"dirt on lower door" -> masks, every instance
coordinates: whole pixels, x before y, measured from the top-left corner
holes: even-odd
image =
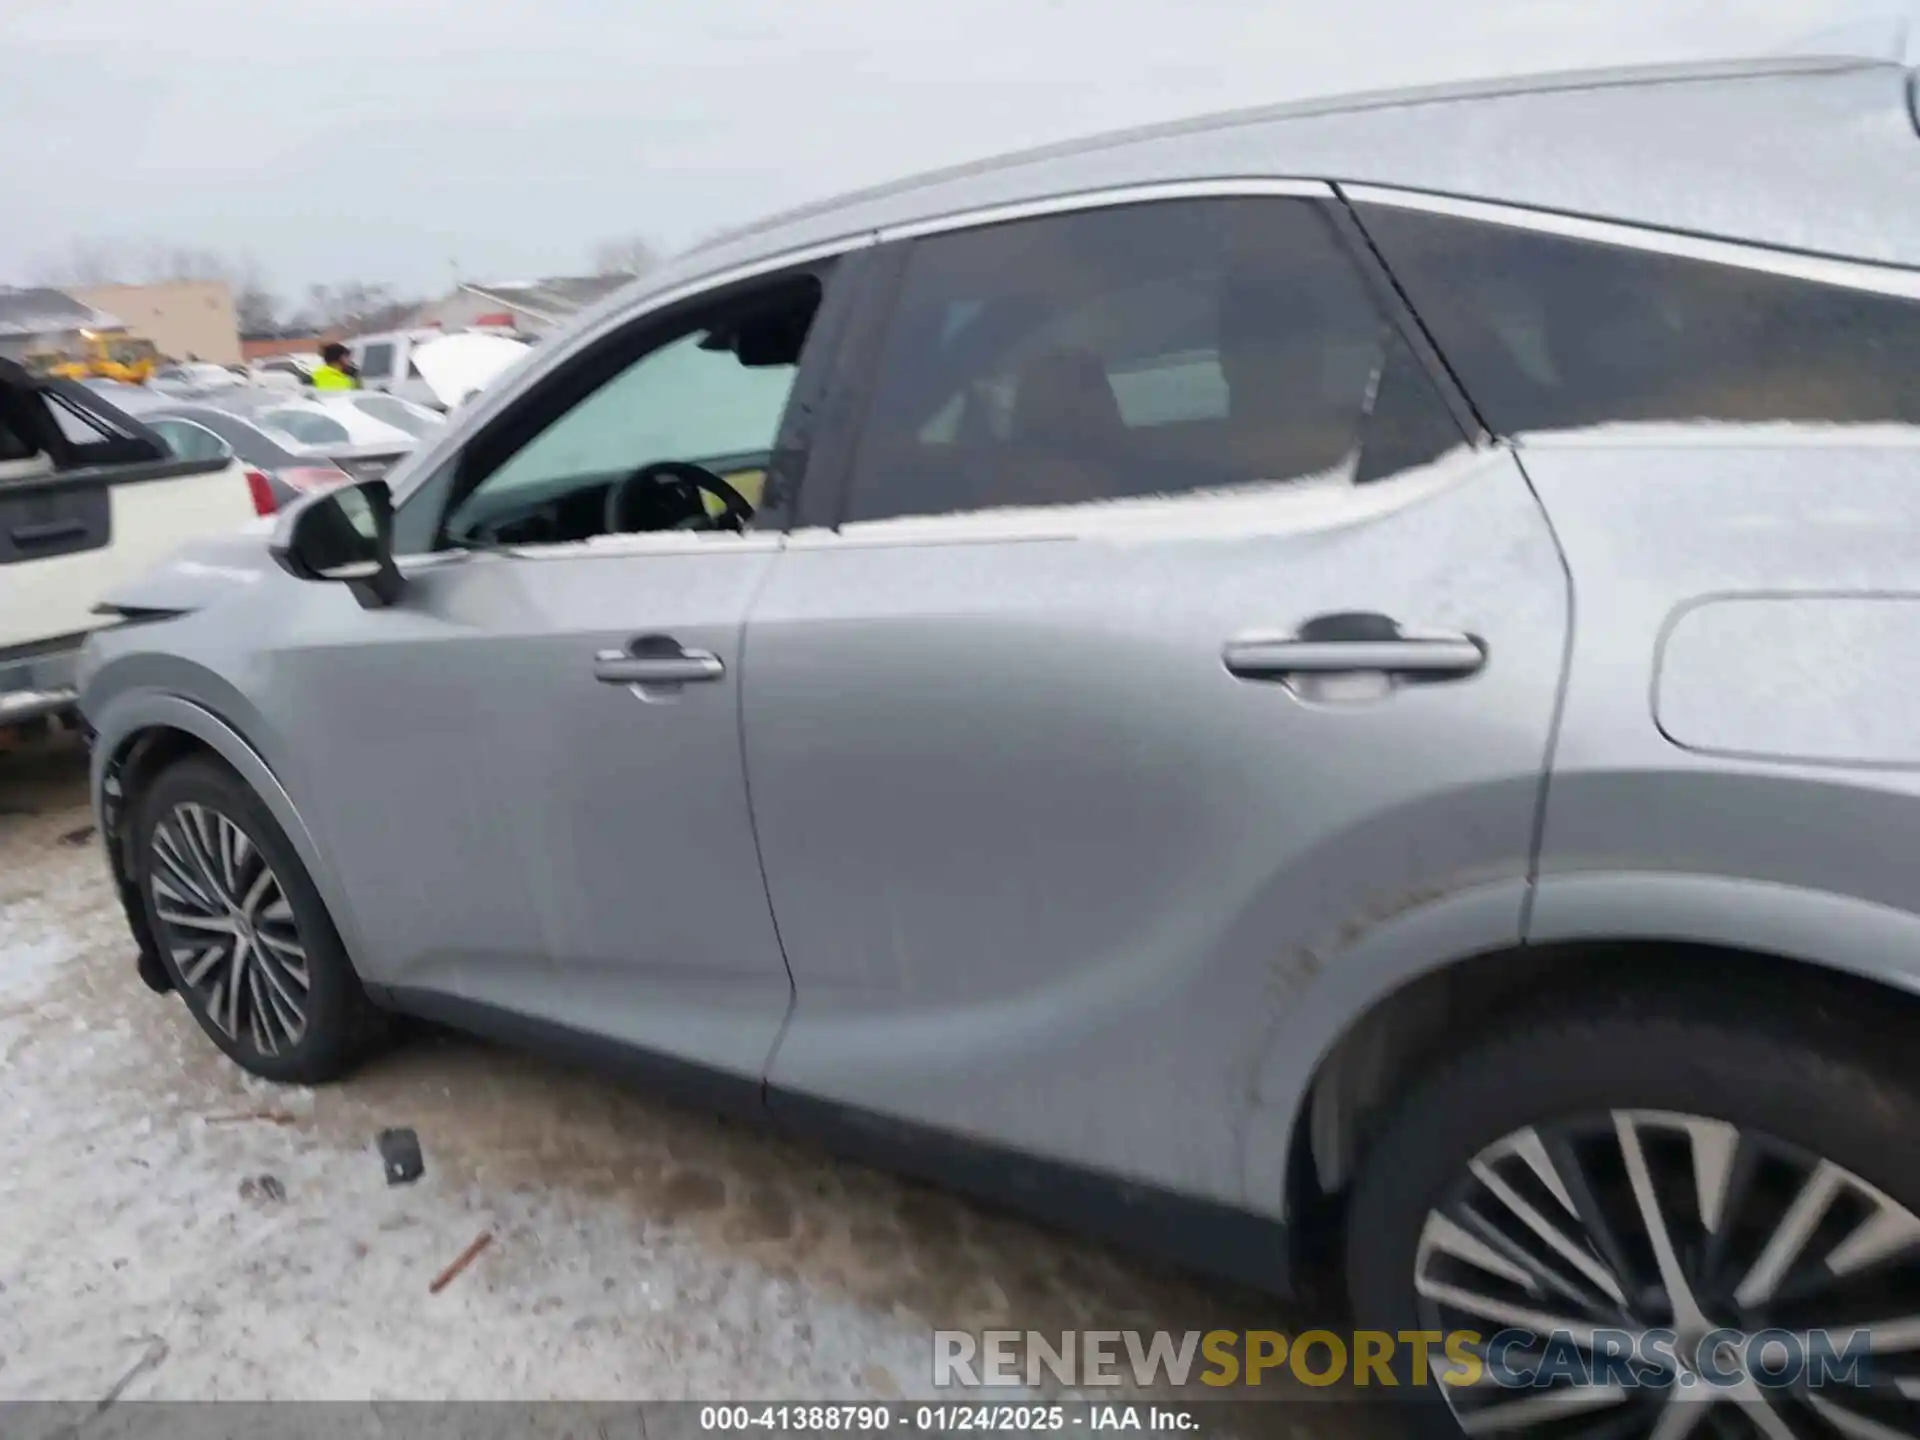
[[[932,1331],[1286,1328],[1290,1319],[1261,1301],[792,1144],[754,1126],[724,1122],[546,1062],[437,1032],[414,1033],[345,1084],[308,1091],[249,1079],[215,1050],[176,1000],[142,986],[85,801],[84,758],[73,744],[40,744],[0,756],[0,1068],[6,1120],[0,1127],[0,1399],[661,1399],[934,1397]],[[377,1138],[398,1126],[415,1131],[425,1167],[420,1179],[389,1185]],[[1286,1406],[1297,1433],[1316,1407]]]

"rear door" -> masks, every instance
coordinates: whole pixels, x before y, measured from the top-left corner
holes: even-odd
[[[106,590],[149,569],[189,539],[242,524],[255,515],[244,477],[228,455],[178,458],[161,437],[79,385],[31,376],[19,367],[0,360],[0,649],[73,641],[99,622],[92,608]]]
[[[769,1072],[774,1104],[799,1118],[810,1101],[835,1103],[1220,1200],[1278,1209],[1280,1194],[1243,1195],[1241,1138],[1258,1056],[1304,989],[1374,922],[1472,887],[1510,885],[1514,937],[1568,620],[1565,577],[1550,533],[1510,454],[1475,443],[1324,188],[1284,186],[1069,211],[895,242],[892,302],[863,328],[873,380],[856,444],[817,453],[807,492],[844,484],[838,528],[796,529],[751,614],[743,696],[748,777],[769,891],[798,998]]]

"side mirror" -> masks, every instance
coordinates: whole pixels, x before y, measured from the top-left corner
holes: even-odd
[[[395,563],[392,546],[393,514],[391,491],[383,479],[340,486],[306,496],[282,513],[269,546],[273,558],[286,572],[303,581],[346,583],[363,609],[381,608],[396,603],[405,582]]]

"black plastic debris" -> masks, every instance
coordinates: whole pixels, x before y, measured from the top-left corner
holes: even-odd
[[[383,1130],[378,1137],[377,1144],[385,1169],[387,1182],[390,1186],[410,1183],[420,1178],[424,1172],[424,1161],[418,1137],[410,1127]]]
[[[255,1177],[249,1177],[241,1182],[239,1193],[242,1199],[257,1203],[278,1203],[286,1200],[286,1192],[283,1183],[276,1177],[270,1174],[262,1174]]]
[[[60,836],[60,844],[76,848],[88,844],[94,837],[96,833],[95,825],[89,824],[67,832]]]

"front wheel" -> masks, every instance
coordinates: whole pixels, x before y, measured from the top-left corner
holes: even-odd
[[[141,895],[164,967],[198,1023],[227,1055],[253,1074],[285,1083],[315,1083],[339,1078],[364,1057],[385,1031],[384,1018],[366,996],[323,904],[292,846],[257,795],[235,774],[211,760],[195,758],[166,769],[139,798],[132,821]]]
[[[1421,1387],[1412,1412],[1429,1434],[1578,1437],[1747,1435],[1773,1440],[1820,1435],[1871,1440],[1915,1433],[1920,1351],[1920,1095],[1895,1061],[1863,1058],[1864,1032],[1809,1012],[1799,1019],[1729,1006],[1623,1002],[1538,1013],[1464,1052],[1408,1096],[1367,1154],[1349,1214],[1347,1276],[1357,1327],[1390,1333],[1441,1332],[1470,1363],[1447,1367],[1443,1340],[1431,1343],[1436,1366],[1465,1382]]]

